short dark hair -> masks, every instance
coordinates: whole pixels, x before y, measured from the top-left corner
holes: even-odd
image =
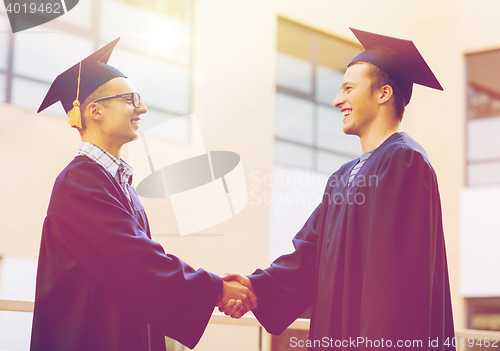
[[[361,61],[357,61],[350,64],[349,66],[360,63],[368,63],[368,69],[367,74],[371,81],[371,87],[372,93],[377,89],[378,89],[385,85],[390,85],[393,90],[393,104],[395,112],[401,122],[403,117],[405,108],[405,102],[403,94],[401,90],[394,80],[390,78],[388,74],[377,66],[373,64],[366,62]]]
[[[107,95],[109,90],[108,85],[109,80],[108,82],[106,82],[100,86],[85,99],[81,105],[81,116],[82,130],[85,129],[86,125],[85,117],[86,111],[86,107],[91,103],[98,99]],[[107,103],[103,100],[103,104]]]

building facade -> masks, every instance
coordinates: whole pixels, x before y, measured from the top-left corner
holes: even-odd
[[[318,203],[328,175],[346,161],[360,156],[358,138],[342,135],[338,111],[331,106],[347,63],[361,50],[349,27],[413,40],[445,90],[441,92],[416,86],[401,127],[424,146],[436,171],[440,188],[456,328],[479,326],[492,325],[491,319],[472,315],[492,312],[500,293],[498,251],[500,247],[498,217],[500,146],[496,136],[500,96],[499,75],[500,26],[496,18],[500,5],[490,0],[472,2],[447,0],[433,1],[361,0],[347,3],[325,0],[304,1],[300,0],[246,1],[212,0],[138,1],[96,0],[81,2],[67,14],[44,25],[12,35],[4,10],[0,15],[0,161],[2,165],[0,251],[0,298],[32,299],[41,228],[55,177],[76,154],[80,135],[68,126],[60,106],[55,106],[40,114],[35,113],[54,76],[116,37],[122,37],[109,62],[128,75],[150,110],[141,120],[142,133],[176,117],[195,114],[198,123],[185,123],[175,134],[159,134],[159,143],[180,154],[195,145],[194,128],[202,135],[204,149],[232,151],[240,156],[248,190],[248,203],[242,211],[226,221],[190,235],[180,235],[171,203],[152,198],[142,198],[151,223],[154,241],[195,267],[202,267],[219,274],[234,270],[248,274],[258,267],[265,267],[276,257],[292,249],[291,239]],[[258,350],[259,335],[256,327],[210,325],[196,350],[233,350],[239,341],[238,350]],[[0,348],[9,348],[4,335],[10,335],[12,313],[0,312]]]

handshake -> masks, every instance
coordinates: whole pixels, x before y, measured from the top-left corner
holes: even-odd
[[[253,289],[250,279],[240,273],[233,272],[231,273],[226,273],[222,276],[223,282],[222,292],[216,304],[220,311],[233,318],[240,318],[250,310],[257,307],[257,298]]]

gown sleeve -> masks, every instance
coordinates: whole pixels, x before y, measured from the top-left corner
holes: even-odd
[[[91,280],[103,287],[113,296],[165,334],[192,348],[201,337],[211,315],[222,287],[222,280],[217,276],[202,269],[196,270],[174,256],[165,253],[161,245],[149,239],[145,230],[124,206],[120,200],[120,193],[115,185],[98,165],[93,163],[84,163],[75,168],[68,170],[62,179],[56,180],[47,219],[55,237],[64,246],[86,273]]]
[[[446,319],[452,306],[446,305],[450,302],[447,274],[447,268],[442,225],[440,201],[436,177],[434,171],[424,156],[417,151],[401,148],[395,150],[392,155],[383,162],[378,173],[378,185],[372,189],[367,187],[372,193],[366,197],[369,201],[361,218],[360,228],[365,238],[363,250],[365,253],[363,282],[360,306],[360,328],[361,336],[370,340],[391,340],[394,344],[399,340],[420,340],[423,345],[417,349],[428,349],[429,338],[438,338],[442,347],[444,331],[453,333],[453,322]],[[361,349],[371,349],[370,344],[365,344]]]
[[[317,245],[321,215],[321,205],[319,205],[311,215],[303,227],[292,240],[295,248],[293,253],[281,256],[277,259],[265,270],[259,269],[249,276],[258,299],[259,307],[253,310],[255,316],[268,332],[275,335],[280,334],[311,305],[313,296]]]

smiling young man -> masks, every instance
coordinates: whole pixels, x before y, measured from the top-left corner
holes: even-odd
[[[123,145],[137,138],[139,126],[140,116],[147,112],[147,107],[140,101],[140,95],[136,93],[129,80],[124,77],[116,77],[102,85],[98,92],[87,98],[83,105],[85,113],[85,128],[80,130],[83,142],[91,143],[107,151],[117,159],[119,159],[120,150]],[[97,99],[93,96],[104,96]]]
[[[363,154],[376,148],[391,135],[398,131],[404,109],[404,98],[399,92],[399,88],[393,83],[399,94],[395,94],[395,89],[389,84],[380,83],[380,77],[384,78],[388,75],[370,62],[355,61],[348,67],[341,85],[341,91],[336,97],[333,103],[335,107],[340,108],[343,115],[343,130],[345,134],[356,135],[360,137]],[[398,104],[403,106],[402,110],[397,111]],[[381,81],[388,81],[388,78]]]
[[[216,275],[202,269],[196,270],[174,256],[166,254],[161,246],[152,240],[147,217],[138,197],[131,184],[132,169],[120,156],[120,150],[123,145],[137,138],[140,116],[148,111],[138,94],[122,72],[106,64],[118,38],[58,76],[50,88],[38,112],[60,101],[68,114],[71,126],[78,129],[82,139],[78,154],[56,179],[43,227],[38,267],[31,344],[31,351],[128,351],[166,351],[165,334],[193,349],[201,337],[216,304],[226,304],[233,300],[238,302],[232,313],[249,310],[257,302],[250,290],[238,284],[229,285]]]
[[[347,68],[340,90],[332,104],[342,110],[345,134],[359,135],[363,153],[361,157],[345,164],[330,177],[322,201],[293,240],[295,252],[280,257],[264,270],[259,269],[248,277],[235,273],[228,275],[224,280],[237,280],[254,291],[259,301],[259,307],[252,312],[271,334],[280,334],[312,304],[312,312],[309,339],[301,343],[311,350],[377,350],[397,347],[415,350],[453,350],[454,330],[439,193],[436,176],[424,149],[406,134],[397,131],[406,106],[410,100],[414,83],[442,90],[441,86],[412,42],[352,29],[366,50],[354,58]]]

